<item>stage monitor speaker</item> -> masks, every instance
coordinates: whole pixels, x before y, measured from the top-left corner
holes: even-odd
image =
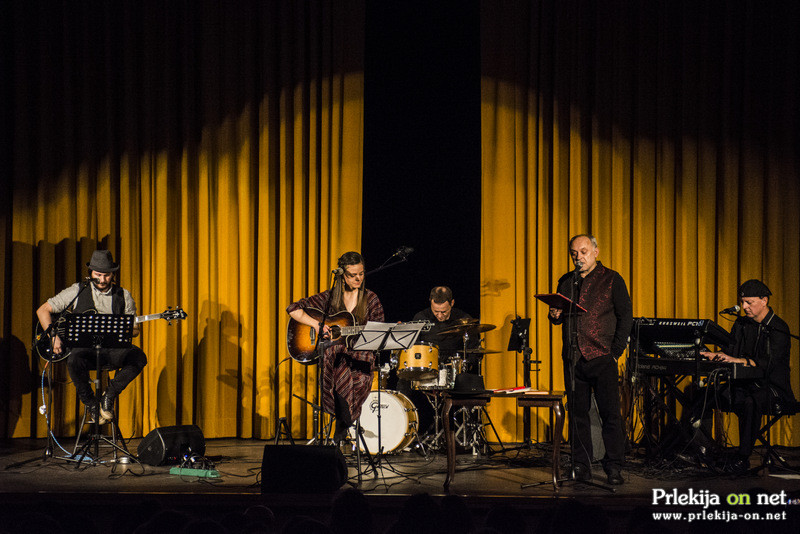
[[[347,467],[344,457],[339,449],[333,446],[297,445],[268,445],[264,449],[261,476],[261,493],[330,493],[339,489],[347,481]]]
[[[205,440],[201,429],[195,425],[180,425],[156,428],[146,435],[139,444],[137,451],[137,455],[140,462],[154,466],[179,464],[185,455],[196,455],[203,456],[205,452]]]

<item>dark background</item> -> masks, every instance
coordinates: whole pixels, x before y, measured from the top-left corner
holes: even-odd
[[[388,321],[408,320],[418,311],[428,306],[428,294],[434,285],[448,285],[453,289],[457,307],[479,317],[481,190],[480,129],[480,26],[478,1],[461,2],[367,2],[365,56],[364,195],[362,249],[368,271],[375,269],[403,245],[414,249],[407,262],[371,275],[366,283],[381,299]]]

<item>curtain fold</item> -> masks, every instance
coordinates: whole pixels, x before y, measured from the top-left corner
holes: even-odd
[[[39,415],[43,361],[29,352],[34,310],[47,298],[85,275],[85,264],[95,247],[108,248],[121,265],[120,280],[136,299],[140,316],[181,305],[189,318],[169,326],[162,320],[143,324],[139,341],[150,363],[120,397],[120,423],[126,434],[143,435],[157,426],[197,423],[207,437],[272,437],[277,417],[288,417],[295,437],[313,434],[311,409],[292,394],[316,403],[316,368],[287,360],[285,307],[292,301],[328,287],[330,267],[342,252],[360,248],[363,115],[363,1],[329,2],[238,2],[235,9],[220,1],[176,3],[132,2],[13,5],[13,170],[2,214],[3,273],[1,322],[3,342],[3,437],[45,436],[45,419]],[[72,435],[79,407],[63,364],[56,364],[52,421],[56,435]]]
[[[735,302],[738,283],[759,277],[774,291],[770,304],[795,332],[800,328],[800,275],[798,155],[798,11],[773,10],[755,2],[541,2],[481,2],[482,92],[482,321],[504,326],[486,334],[489,346],[505,346],[514,314],[532,318],[530,345],[541,362],[533,386],[563,390],[560,332],[547,323],[547,307],[532,296],[553,291],[559,276],[571,268],[566,250],[569,236],[590,231],[598,238],[602,263],[622,273],[632,296],[634,316],[712,318],[728,329],[732,325],[715,312]],[[521,358],[510,356],[486,361],[487,388],[506,387],[523,383]],[[522,417],[510,402],[492,402],[490,413],[495,423],[502,421],[501,439],[521,440]],[[782,421],[774,433],[775,444],[800,445],[800,425],[795,418]],[[547,409],[533,417],[533,439],[548,439],[552,426]],[[797,342],[792,347],[792,386],[800,394],[800,365]],[[631,400],[623,358],[620,363],[624,400]],[[735,416],[725,423],[735,442]],[[638,423],[635,409],[628,421]]]

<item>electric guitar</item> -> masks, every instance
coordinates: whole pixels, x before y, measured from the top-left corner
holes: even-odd
[[[32,346],[37,354],[43,359],[50,362],[58,362],[63,360],[68,357],[70,350],[68,347],[62,345],[62,352],[58,354],[52,353],[52,345],[51,334],[45,335],[45,332],[38,320],[35,320],[35,326]],[[148,315],[136,316],[134,320],[134,325],[145,322],[160,319],[166,319],[170,324],[174,320],[183,320],[188,316],[180,307],[173,309],[169,306],[168,309],[161,313]],[[67,311],[66,313],[54,314],[53,324],[51,326],[51,332],[63,339],[65,338],[65,323],[68,316],[73,315]],[[94,310],[88,310],[85,314],[93,314],[98,313]]]
[[[299,322],[290,317],[287,329],[287,343],[289,355],[296,361],[305,364],[314,363],[318,358],[318,354],[315,350],[317,344],[316,329],[312,327]],[[330,328],[330,336],[319,340],[327,346],[342,342],[348,342],[350,336],[356,335],[363,331],[365,325],[355,325],[355,320],[352,314],[346,310],[329,315],[324,324]],[[322,311],[311,307],[303,310],[309,315],[319,324],[324,315]],[[423,330],[430,330],[432,323],[423,320]]]

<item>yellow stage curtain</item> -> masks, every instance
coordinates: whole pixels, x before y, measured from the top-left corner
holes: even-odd
[[[197,423],[207,437],[271,438],[278,417],[289,417],[294,437],[312,435],[311,409],[292,394],[315,401],[316,367],[286,361],[287,304],[329,286],[329,272],[341,252],[360,249],[362,198],[364,0],[305,2],[219,2],[206,0],[179,4],[130,1],[48,5],[21,3],[12,7],[13,173],[4,190],[1,239],[3,250],[0,321],[3,341],[3,437],[45,436],[45,418],[38,414],[42,361],[29,353],[34,310],[48,297],[86,275],[85,264],[96,247],[110,249],[121,264],[120,281],[137,300],[139,315],[161,312],[169,306],[182,306],[189,318],[170,326],[163,321],[145,323],[138,339],[150,363],[120,397],[120,424],[126,435],[142,435],[159,426]],[[56,435],[73,435],[79,408],[63,362],[53,366],[55,384],[52,420]]]
[[[486,336],[490,347],[506,347],[514,314],[532,318],[530,343],[541,364],[532,382],[541,388],[564,389],[560,331],[547,323],[547,306],[534,300],[534,294],[554,291],[558,277],[572,268],[566,251],[569,236],[590,231],[599,240],[600,260],[623,275],[632,297],[634,316],[715,319],[728,330],[732,324],[716,312],[735,303],[737,284],[751,278],[763,279],[775,294],[769,303],[796,334],[800,328],[800,199],[797,160],[800,81],[797,76],[800,53],[797,10],[771,10],[755,2],[618,2],[540,1],[483,2],[481,10],[482,89],[482,321],[503,325]],[[486,361],[487,388],[522,384],[521,358],[509,353]],[[492,402],[490,412],[504,439],[522,439],[521,415],[510,402]],[[776,444],[800,446],[800,419],[781,421],[773,435]],[[549,438],[550,416],[541,409],[533,420],[533,439]],[[800,394],[798,343],[792,347],[792,387]],[[725,422],[733,442],[738,442],[734,416]]]

